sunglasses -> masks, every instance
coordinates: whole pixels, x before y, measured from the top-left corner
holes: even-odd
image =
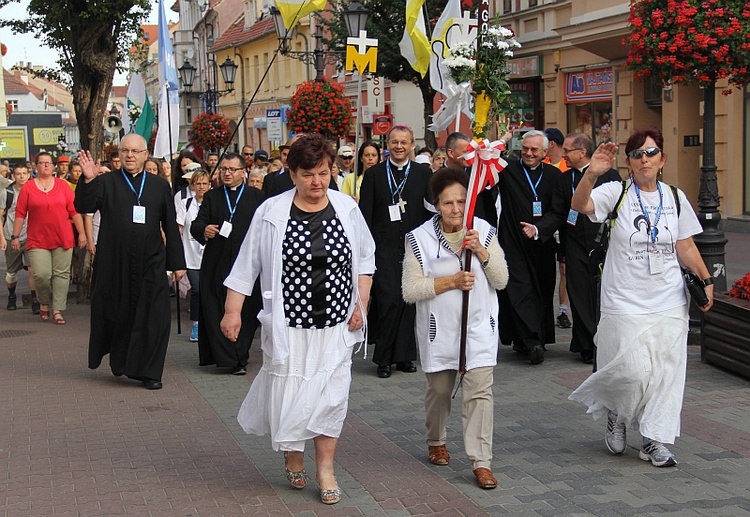
[[[648,157],[654,157],[662,151],[659,147],[648,147],[644,149],[634,149],[628,153],[628,157],[632,158],[637,160],[642,158],[644,154]]]

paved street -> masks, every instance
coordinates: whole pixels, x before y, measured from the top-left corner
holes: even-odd
[[[187,302],[183,302],[183,335],[172,334],[162,391],[147,391],[136,382],[112,376],[106,364],[98,370],[87,369],[88,306],[69,305],[64,327],[42,322],[28,308],[5,312],[5,288],[0,291],[0,516],[97,515],[209,516],[230,515],[548,515],[553,516],[614,515],[750,516],[750,382],[700,362],[700,348],[690,346],[682,435],[674,447],[679,466],[662,470],[638,459],[639,436],[631,432],[625,456],[612,456],[603,444],[605,422],[593,422],[582,406],[566,399],[591,370],[567,350],[570,332],[560,330],[542,365],[533,366],[506,347],[501,347],[495,374],[494,472],[500,484],[496,490],[477,489],[462,443],[458,400],[449,425],[450,466],[438,467],[428,464],[423,419],[424,375],[395,372],[388,380],[376,379],[374,363],[356,356],[349,414],[336,456],[338,480],[345,494],[340,504],[328,508],[319,502],[314,477],[304,490],[292,490],[284,476],[282,455],[271,451],[268,437],[247,436],[234,419],[261,359],[257,342],[252,346],[250,375],[238,378],[216,368],[198,367],[196,344],[188,342]],[[728,234],[727,261],[730,281],[746,272],[750,250],[750,234]],[[306,461],[314,472],[311,448]]]

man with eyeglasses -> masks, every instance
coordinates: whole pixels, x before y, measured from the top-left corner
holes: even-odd
[[[514,350],[526,355],[534,366],[544,361],[545,344],[555,343],[555,332],[553,302],[556,279],[555,242],[553,235],[561,224],[551,206],[553,191],[561,175],[559,169],[543,163],[548,146],[548,139],[542,131],[532,130],[523,135],[520,161],[511,160],[499,176],[498,190],[502,208],[498,225],[498,237],[506,255],[510,277],[507,288],[500,292],[500,328],[501,342],[506,345],[513,344]]]
[[[235,153],[227,153],[221,161],[218,169],[223,185],[205,194],[198,213],[190,228],[191,235],[205,247],[200,269],[200,307],[198,331],[199,365],[204,366],[213,365],[228,369],[232,375],[246,375],[250,346],[258,324],[257,315],[261,307],[260,293],[258,289],[245,300],[242,311],[243,324],[236,342],[229,341],[221,331],[220,323],[224,315],[226,291],[223,283],[231,270],[255,212],[266,197],[261,191],[246,185],[246,169],[243,157]]]
[[[172,271],[177,282],[185,275],[186,264],[169,184],[163,178],[143,171],[148,156],[147,143],[140,135],[130,133],[122,139],[118,155],[122,167],[106,174],[100,174],[99,163],[94,161],[89,151],[79,151],[79,161],[84,172],[76,188],[75,207],[81,213],[100,212],[101,217],[91,284],[91,325],[89,347],[89,368],[99,368],[104,356],[108,354],[112,373],[116,376],[123,375],[142,382],[144,387],[151,390],[161,389],[163,369],[170,335],[171,309],[167,269]]]
[[[433,171],[428,166],[409,160],[415,144],[413,131],[408,126],[398,125],[392,128],[386,137],[389,154],[389,159],[369,168],[365,173],[360,192],[360,208],[376,243],[376,271],[373,277],[372,291],[376,307],[377,321],[370,321],[370,328],[376,338],[373,360],[377,365],[377,377],[390,378],[392,363],[400,371],[408,373],[416,372],[416,343],[414,329],[416,310],[415,305],[404,303],[401,290],[405,235],[422,224],[433,215],[426,207],[428,196],[428,183]]]
[[[342,145],[337,152],[338,161],[339,175],[342,181],[346,176],[354,171],[354,161],[355,155],[353,149],[348,145]]]
[[[599,284],[596,280],[603,260],[603,251],[595,241],[601,224],[593,223],[587,216],[580,216],[571,209],[571,201],[574,193],[585,172],[588,168],[596,147],[590,136],[580,133],[573,133],[566,137],[562,146],[564,158],[570,168],[563,173],[554,194],[553,206],[560,220],[567,222],[560,227],[561,251],[564,257],[566,266],[567,288],[573,316],[573,327],[570,348],[571,352],[580,354],[581,359],[587,364],[593,362],[595,354],[594,336],[598,322]],[[595,187],[607,182],[621,180],[620,174],[613,168],[597,178]]]

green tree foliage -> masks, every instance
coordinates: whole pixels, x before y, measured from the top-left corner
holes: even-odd
[[[45,45],[60,52],[56,68],[45,70],[36,74],[71,85],[77,123],[81,136],[82,149],[88,149],[96,156],[103,146],[102,120],[115,70],[126,62],[127,51],[140,35],[140,25],[151,10],[151,2],[147,0],[31,0],[27,7],[28,18],[19,20],[0,19],[0,26],[11,28],[16,33],[31,33]],[[11,3],[16,3],[20,0],[0,0],[0,8]]]

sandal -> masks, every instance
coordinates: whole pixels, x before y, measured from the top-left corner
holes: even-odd
[[[289,470],[287,465],[288,461],[288,451],[284,452],[285,466],[285,474],[292,487],[297,489],[301,489],[306,486],[307,478],[306,470],[303,467],[302,471],[294,472]]]
[[[441,466],[445,466],[449,464],[450,456],[445,445],[440,445],[438,446],[428,446],[429,461],[435,465]]]
[[[53,314],[52,319],[53,317],[53,322],[58,325],[65,325],[65,321],[60,311],[55,311]]]
[[[40,307],[39,313],[42,320],[43,321],[47,321],[51,318],[50,317],[49,305],[45,305],[43,303]]]
[[[337,503],[341,501],[342,490],[338,486],[334,489],[325,489],[321,488],[319,483],[320,495],[320,501],[324,504],[328,505],[332,505]],[[336,481],[334,477],[334,482]]]
[[[490,469],[481,467],[473,470],[477,480],[478,486],[483,489],[493,489],[497,487],[497,481]]]

